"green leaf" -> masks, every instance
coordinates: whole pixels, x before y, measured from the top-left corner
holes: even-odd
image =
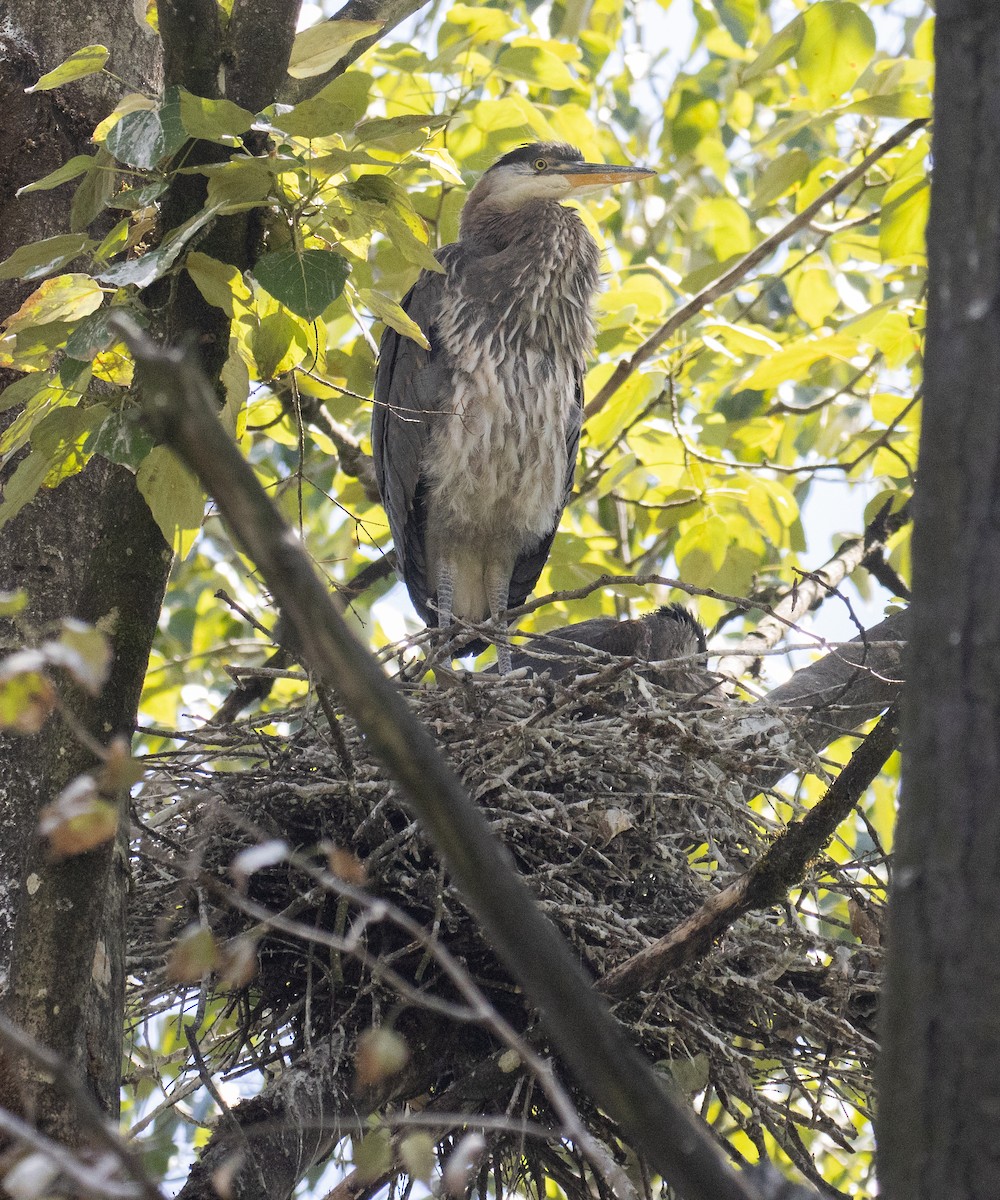
[[[150,205],[164,193],[169,185],[167,179],[158,179],[135,187],[127,188],[114,194],[107,202],[108,207],[116,210],[133,211],[144,208]]]
[[[21,408],[36,395],[48,387],[48,379],[44,374],[36,373],[30,373],[15,380],[0,393],[0,413],[13,408]]]
[[[364,72],[354,69],[334,79],[313,96],[290,108],[275,104],[271,119],[273,127],[296,136],[314,137],[351,128],[362,120],[368,108],[372,78]],[[324,133],[318,132],[327,122],[332,122],[333,128],[326,128]]]
[[[429,1187],[437,1162],[434,1139],[426,1131],[416,1131],[402,1139],[399,1146],[399,1159],[409,1177],[419,1180]]]
[[[742,47],[746,47],[756,24],[758,16],[757,0],[712,0],[713,6],[717,12],[722,23],[735,42]]]
[[[187,557],[203,519],[205,498],[199,483],[168,448],[162,445],[154,447],[140,465],[136,475],[136,483],[166,541],[181,558]]]
[[[778,156],[768,163],[757,185],[754,197],[754,208],[761,209],[768,207],[806,177],[812,165],[812,159],[806,151],[796,148]]]
[[[844,112],[889,118],[908,119],[924,118],[931,116],[931,100],[929,95],[919,95],[910,90],[887,94],[870,96],[852,103],[844,108]]]
[[[17,516],[20,512],[35,496],[43,485],[49,469],[49,462],[45,456],[36,451],[32,451],[20,461],[13,474],[6,483],[0,503],[0,529]]]
[[[320,95],[302,101],[287,112],[274,115],[273,126],[295,137],[315,138],[323,137],[352,128],[356,121],[352,108],[345,103],[329,100]]]
[[[801,14],[795,17],[790,23],[771,37],[755,60],[742,71],[742,81],[748,82],[765,74],[792,56],[798,48],[804,33],[804,22]]]
[[[90,411],[73,406],[63,406],[49,412],[34,429],[31,436],[32,450],[20,463],[5,487],[0,505],[0,529],[14,518],[48,481],[54,482],[81,469],[87,458],[77,452],[95,417]]]
[[[857,349],[856,338],[844,335],[831,335],[825,337],[805,339],[791,344],[758,365],[744,381],[745,388],[760,390],[776,386],[781,383],[807,378],[814,364],[829,359],[850,362]]]
[[[0,265],[0,280],[18,278],[28,281],[46,276],[60,270],[78,256],[93,247],[94,243],[82,233],[56,236],[22,246]]]
[[[51,90],[78,79],[102,71],[108,61],[109,53],[108,48],[97,44],[84,47],[76,51],[53,70],[45,74],[33,85],[24,90],[28,93]]]
[[[269,380],[298,364],[308,350],[309,339],[299,322],[287,311],[279,310],[264,317],[254,330],[250,338],[250,345],[260,380]]]
[[[258,261],[253,270],[254,277],[272,296],[292,312],[308,321],[316,319],[341,292],[350,270],[348,263],[337,253],[324,250],[297,250],[293,248],[264,255]]]
[[[748,252],[753,247],[753,237],[751,223],[747,214],[737,201],[727,196],[711,196],[701,202],[695,213],[693,228],[703,234],[706,243],[720,263]]]
[[[33,183],[20,187],[16,193],[17,197],[32,192],[50,190],[83,174],[94,170],[97,164],[97,157],[93,155],[76,155],[61,166]]]
[[[288,74],[294,78],[305,78],[321,74],[333,67],[357,41],[377,33],[385,22],[335,19],[319,23],[297,34],[292,46],[288,70]]]
[[[404,133],[413,133],[426,134],[447,124],[451,118],[449,114],[409,114],[387,118],[375,118],[361,122],[355,129],[355,133],[360,143],[364,145],[385,141]]]
[[[116,287],[131,285],[136,286],[140,290],[148,286],[167,272],[183,248],[182,243],[165,245],[156,250],[146,252],[139,257],[109,266],[96,274],[96,278],[105,284]]]
[[[116,223],[93,252],[94,257],[99,263],[104,263],[125,249],[128,242],[131,220],[127,215]]]
[[[564,63],[551,51],[539,46],[514,46],[503,50],[497,61],[497,70],[501,77],[511,80],[524,80],[537,86],[561,90],[575,88],[577,81]]]
[[[217,217],[220,210],[218,206],[206,205],[182,225],[171,231],[158,249],[145,253],[141,257],[108,267],[94,277],[105,283],[115,286],[133,285],[140,289],[144,288],[167,273],[194,234]],[[245,206],[233,206],[234,209]]]
[[[154,439],[142,423],[139,407],[134,404],[124,403],[109,411],[100,425],[90,431],[83,444],[84,451],[91,455],[98,454],[112,462],[117,463],[135,471],[156,445]]]
[[[879,229],[879,248],[884,261],[900,264],[924,262],[926,254],[925,233],[930,201],[929,183],[927,177],[910,175],[891,184],[885,192]]]
[[[120,340],[120,336],[109,329],[108,322],[113,314],[122,310],[103,307],[77,322],[75,328],[66,341],[65,350],[69,357],[83,361],[90,361],[98,354],[108,349]]]
[[[262,160],[239,157],[230,160],[216,169],[204,172],[208,175],[208,206],[217,206],[241,204],[258,204],[268,196],[272,189],[273,177],[269,164]]]
[[[871,20],[857,5],[846,0],[822,0],[808,6],[802,15],[804,33],[795,53],[800,78],[810,93],[823,107],[831,104],[855,83],[874,55],[876,43],[875,30]]]
[[[823,268],[817,267],[794,272],[788,277],[787,286],[796,312],[810,327],[817,328],[837,310],[840,304],[840,297],[827,271]]]
[[[392,1149],[389,1129],[380,1128],[366,1134],[360,1141],[354,1140],[353,1157],[354,1168],[359,1178],[367,1182],[372,1182],[378,1179],[392,1167]]]
[[[174,154],[189,138],[181,119],[178,89],[170,89],[161,107],[151,110],[143,109],[126,114],[108,133],[105,143],[106,147],[119,161],[138,168],[151,169],[165,158]]]
[[[70,228],[75,232],[84,230],[100,214],[111,199],[115,185],[114,159],[102,145],[93,159],[94,168],[88,172],[77,188],[71,205]]]
[[[455,3],[448,10],[446,19],[447,23],[461,28],[476,42],[500,41],[518,29],[518,24],[509,14],[496,7],[473,6],[462,3]]]
[[[414,223],[398,213],[385,208],[380,215],[377,223],[388,235],[395,249],[409,262],[425,270],[440,273],[444,270],[427,244],[414,231]],[[413,219],[419,224],[419,219]]]
[[[203,140],[227,142],[249,130],[254,121],[254,114],[228,100],[216,100],[199,97],[180,87],[179,92],[180,121],[189,136]]]
[[[361,303],[381,321],[397,332],[411,339],[425,349],[430,350],[430,345],[419,325],[410,318],[398,303],[382,293],[369,288],[362,288],[358,293]]]

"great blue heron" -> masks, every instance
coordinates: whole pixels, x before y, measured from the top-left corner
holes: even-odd
[[[655,174],[646,169],[585,162],[578,149],[559,143],[535,143],[505,154],[484,173],[465,201],[459,239],[436,253],[444,273],[424,272],[401,304],[427,335],[429,351],[387,327],[382,339],[375,383],[372,443],[378,483],[393,537],[398,568],[417,611],[428,624],[449,625],[454,618],[479,623],[523,602],[539,578],[572,485],[581,424],[583,363],[593,341],[592,301],[599,282],[599,250],[580,218],[560,202],[593,190]],[[499,640],[500,671],[509,669],[509,645]],[[464,655],[482,644],[463,645]]]

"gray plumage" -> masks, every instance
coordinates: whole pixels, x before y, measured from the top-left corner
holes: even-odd
[[[718,681],[704,666],[692,660],[707,650],[704,630],[696,618],[680,605],[674,604],[633,620],[620,621],[611,617],[595,618],[551,631],[530,641],[512,655],[512,668],[526,668],[536,674],[547,673],[552,679],[564,679],[572,675],[597,671],[608,664],[608,656],[633,659],[638,670],[662,686],[689,693],[709,693]],[[588,647],[597,652],[589,655],[582,647]]]
[[[538,580],[572,486],[581,424],[584,361],[593,341],[592,302],[599,283],[599,250],[578,216],[559,200],[652,172],[583,162],[578,150],[561,144],[539,143],[508,153],[489,169],[471,192],[462,215],[460,240],[437,252],[444,274],[424,272],[401,304],[429,338],[429,351],[388,328],[383,335],[375,384],[372,441],[378,483],[394,541],[398,568],[418,613],[429,624],[485,620],[523,602]],[[501,667],[505,669],[510,651],[500,644]],[[464,645],[461,654],[482,647],[477,643]]]

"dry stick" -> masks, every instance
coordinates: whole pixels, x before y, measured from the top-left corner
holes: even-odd
[[[668,934],[603,976],[596,985],[600,993],[617,999],[659,983],[667,973],[705,953],[715,939],[739,917],[752,910],[766,908],[780,901],[791,887],[800,881],[807,865],[845,819],[898,744],[898,712],[893,705],[859,747],[824,796],[804,818],[790,825],[756,864],[746,874],[714,896]]]
[[[892,515],[885,506],[862,536],[846,541],[826,563],[797,582],[744,639],[745,644],[763,651],[774,647],[790,626],[794,625],[815,604],[826,597],[860,566],[867,555],[910,519],[906,506]],[[736,679],[753,664],[757,655],[751,651],[726,655],[719,660],[715,670],[721,675]]]
[[[854,168],[849,171],[777,232],[764,240],[729,270],[698,293],[679,309],[644,342],[630,358],[621,361],[603,386],[585,408],[585,418],[590,418],[601,410],[626,379],[654,355],[663,343],[701,309],[732,290],[739,282],[783,243],[811,222],[824,207],[865,174],[872,165],[927,123],[926,117],[911,121],[875,148]]]
[[[574,952],[541,910],[503,848],[430,737],[369,651],[352,636],[294,533],[273,506],[250,466],[218,420],[213,389],[189,353],[156,345],[128,319],[117,315],[113,323],[145,370],[143,400],[147,422],[211,493],[238,543],[255,563],[295,630],[306,659],[321,681],[335,688],[376,754],[399,784],[484,928],[502,961],[524,988],[576,1079],[661,1175],[687,1200],[762,1200],[759,1188],[729,1166],[717,1141],[687,1105],[668,1090],[662,1077],[638,1052],[592,988]]]
[[[136,1193],[148,1200],[164,1200],[163,1195],[146,1173],[140,1155],[133,1150],[110,1125],[106,1116],[79,1077],[57,1054],[31,1037],[4,1015],[0,1013],[0,1042],[35,1062],[43,1071],[51,1076],[56,1086],[73,1104],[81,1124],[93,1138],[93,1144],[109,1152],[118,1162],[127,1176],[135,1185]]]

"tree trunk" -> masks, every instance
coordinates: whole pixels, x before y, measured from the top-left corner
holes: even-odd
[[[1000,9],[982,0],[944,0],[938,5],[935,164],[928,242],[930,275],[924,413],[913,547],[913,599],[908,702],[905,707],[903,796],[896,847],[887,983],[882,1015],[883,1051],[878,1129],[881,1187],[890,1200],[964,1200],[998,1195],[1000,1148],[992,1135],[1000,1105],[1000,804],[1000,539],[1000,305]]]
[[[37,812],[70,780],[93,765],[93,758],[63,720],[53,717],[38,737],[9,737],[0,741],[0,986],[5,1013],[82,1072],[105,1112],[117,1113],[124,978],[125,863],[110,845],[56,865],[48,861],[37,836]],[[0,532],[0,589],[25,588],[30,600],[19,627],[0,622],[0,649],[19,645],[25,628],[41,632],[48,622],[71,615],[98,624],[109,633],[114,653],[111,677],[98,700],[65,693],[68,710],[103,744],[116,732],[130,735],[169,565],[169,552],[128,470],[94,459],[82,474],[43,494]],[[138,23],[130,0],[59,5],[19,1],[0,14],[0,155],[0,259],[27,242],[67,231],[74,184],[18,198],[15,190],[90,148],[89,135],[122,92],[119,84],[101,75],[56,91],[25,95],[24,88],[81,46],[102,41],[111,51],[110,67],[135,88],[157,88],[159,43],[152,31]],[[79,1139],[73,1109],[20,1056],[0,1056],[0,1105],[32,1115],[45,1131],[70,1144]],[[0,283],[0,317],[10,314],[34,285]]]

